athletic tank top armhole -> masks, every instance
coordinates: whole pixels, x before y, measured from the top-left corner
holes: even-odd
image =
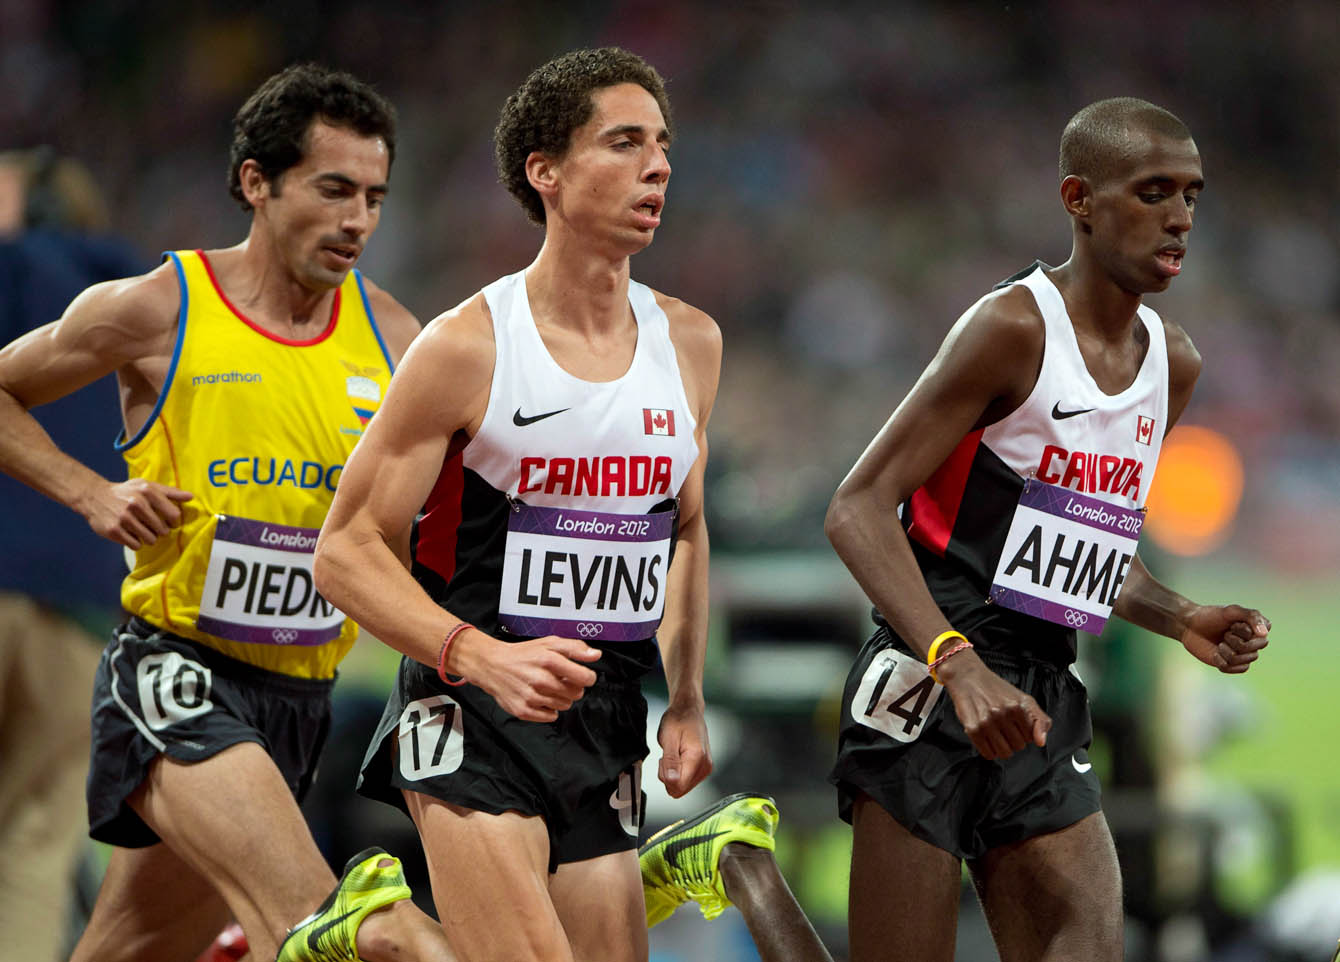
[[[352,271],[362,304],[374,336],[390,371],[394,374],[395,366],[378,324],[365,288],[361,272],[356,268]]]
[[[164,252],[164,258],[171,259],[177,276],[180,299],[178,315],[178,328],[173,353],[163,387],[149,416],[133,437],[127,440],[124,426],[113,446],[118,453],[123,453],[138,444],[147,434],[158,419],[172,387],[185,340],[189,303],[189,294],[184,271],[179,256],[175,251]]]
[[[494,357],[485,405],[478,429],[452,457],[460,459],[463,466],[466,453],[491,422],[498,403],[498,382],[500,374],[500,361],[503,351],[503,339],[508,333],[505,319],[511,312],[507,299],[514,295],[514,289],[509,289],[507,282],[518,275],[503,276],[480,289],[479,294],[483,296],[494,344]],[[444,465],[452,458],[444,458]]]
[[[1026,269],[995,286],[991,293],[1003,296],[1005,292],[1016,286],[1027,290],[1033,301],[1042,329],[1041,353],[1033,377],[1033,383],[1024,399],[1013,409],[990,424],[978,429],[978,433],[995,428],[1029,407],[1034,401],[1045,381],[1044,377],[1050,358],[1047,348],[1049,339],[1047,306],[1041,302],[1038,292],[1030,281],[1035,275],[1040,276],[1049,282],[1044,273],[1045,265],[1040,261],[1036,261],[1032,268]]]
[[[688,397],[678,351],[671,334],[669,316],[661,306],[653,289],[630,278],[629,301],[639,325],[639,347],[646,347],[636,355],[628,373],[634,373],[633,365],[637,364],[640,358],[645,358],[644,364],[653,364],[658,360],[672,363],[678,374],[677,383],[677,400],[682,406],[689,423],[689,432],[696,432],[697,418]],[[643,344],[644,337],[649,343]]]

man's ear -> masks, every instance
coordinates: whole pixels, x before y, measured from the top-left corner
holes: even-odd
[[[239,180],[241,189],[245,198],[253,208],[258,207],[272,192],[270,183],[264,175],[260,164],[255,159],[246,159],[239,168]]]
[[[1087,218],[1091,212],[1092,196],[1092,189],[1085,179],[1077,175],[1072,174],[1065,177],[1060,184],[1060,194],[1063,205],[1069,214],[1078,218]]]
[[[539,151],[532,151],[526,159],[525,164],[526,175],[529,183],[543,197],[552,197],[557,188],[558,174],[558,166],[556,161],[548,155]]]

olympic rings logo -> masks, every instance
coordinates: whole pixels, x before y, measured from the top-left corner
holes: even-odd
[[[1073,609],[1067,609],[1064,616],[1067,623],[1075,628],[1083,627],[1089,619],[1089,615],[1081,611],[1077,611]]]
[[[295,629],[274,629],[272,632],[272,637],[275,643],[280,644],[290,644],[296,641],[298,637],[298,631]]]
[[[603,624],[597,623],[578,623],[576,627],[577,633],[584,638],[594,638],[600,635],[603,631]]]

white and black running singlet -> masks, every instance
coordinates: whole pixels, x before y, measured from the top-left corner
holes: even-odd
[[[551,634],[602,643],[652,639],[662,614],[676,520],[676,498],[698,454],[695,430],[667,320],[649,287],[629,281],[629,300],[639,328],[631,366],[617,381],[589,382],[571,375],[554,362],[536,328],[527,297],[524,271],[500,279],[482,290],[493,318],[496,360],[487,409],[478,432],[458,454],[447,461],[416,525],[412,544],[415,577],[442,606],[490,633],[523,638]]]
[[[1029,288],[1046,323],[1045,348],[1036,384],[1026,401],[999,422],[966,435],[942,465],[903,507],[903,522],[933,596],[957,629],[979,631],[985,644],[1065,662],[1074,659],[1074,629],[1099,632],[1130,566],[1167,423],[1169,371],[1164,326],[1153,309],[1138,307],[1138,320],[1149,338],[1147,352],[1131,385],[1117,394],[1103,393],[1087,369],[1061,294],[1039,263],[1004,282]]]

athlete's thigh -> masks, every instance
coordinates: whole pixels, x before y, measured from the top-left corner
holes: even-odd
[[[645,902],[636,850],[627,850],[580,861],[561,864],[550,880],[551,898],[569,939],[576,962],[646,962],[648,951]]]
[[[416,792],[404,791],[405,803],[418,829],[426,858],[435,905],[452,950],[461,962],[483,962],[487,960],[572,962],[572,953],[548,890],[549,837],[542,818],[511,812],[492,814],[462,807]]]
[[[162,843],[142,849],[114,848],[89,920],[70,962],[180,962],[198,957],[229,919],[229,910],[211,884]]]
[[[954,956],[958,903],[962,883],[961,864],[956,856],[916,837],[864,793],[856,798],[853,809],[853,847],[849,897],[849,943],[852,962],[950,962]]]
[[[257,957],[272,957],[285,931],[316,908],[337,880],[318,848],[282,774],[267,752],[254,742],[242,742],[199,762],[184,763],[160,756],[150,767],[149,775],[129,799],[130,805],[181,859],[215,887],[242,926]]]
[[[1085,959],[1094,962],[1120,962],[1123,956],[1123,920],[1120,873],[1112,837],[1102,812],[1095,813],[1064,829],[993,849],[971,865],[976,887],[997,944],[1001,962],[1047,962],[1055,960]]]

